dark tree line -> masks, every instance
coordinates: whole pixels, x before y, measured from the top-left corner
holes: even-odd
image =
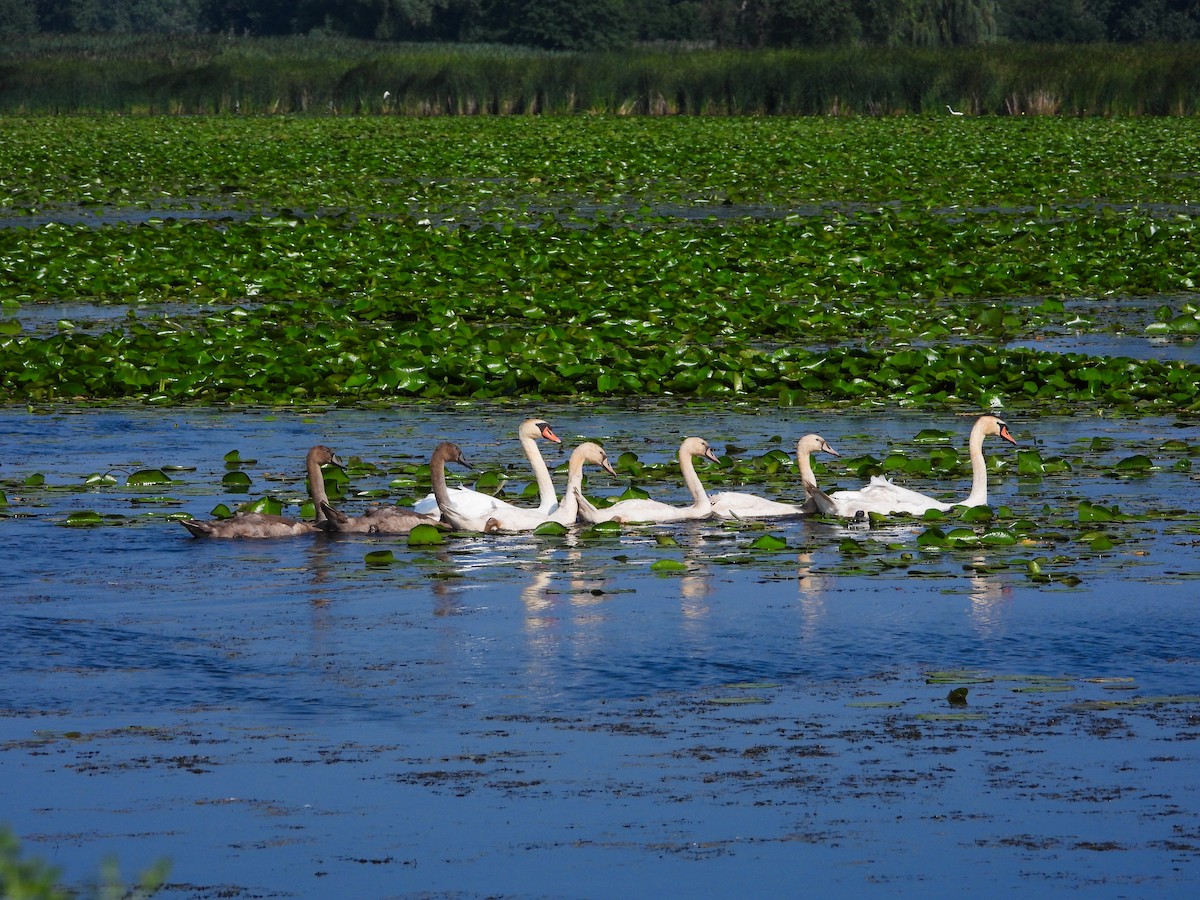
[[[853,45],[884,46],[965,46],[994,41],[1080,43],[1180,42],[1200,39],[1200,0],[0,0],[0,38],[10,39],[37,34],[225,34],[259,36],[324,34],[383,41],[489,42],[562,50],[618,49],[649,41],[741,48]]]

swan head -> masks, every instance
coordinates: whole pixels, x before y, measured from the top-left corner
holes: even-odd
[[[689,437],[682,442],[680,449],[680,457],[687,456],[704,457],[714,462],[719,463],[719,459],[706,440],[696,437]]]
[[[980,418],[979,423],[982,427],[983,435],[991,435],[998,436],[1004,440],[1014,445],[1018,445],[1013,437],[1006,422],[994,415],[985,415]]]
[[[824,438],[816,434],[808,434],[797,441],[797,457],[816,452],[824,452],[836,456],[840,456],[840,453],[831,447]]]
[[[524,421],[520,427],[518,433],[519,437],[541,438],[554,443],[561,443],[561,439],[555,434],[548,423],[544,420],[540,418],[531,418]]]
[[[603,469],[610,475],[616,475],[617,471],[612,468],[612,463],[608,461],[608,455],[601,445],[585,440],[571,453],[571,458],[579,457],[582,462],[588,462]]]
[[[346,466],[344,462],[340,459],[332,449],[324,445],[315,445],[308,451],[307,458],[321,466],[328,465],[333,465],[341,469],[345,470]]]
[[[444,463],[447,462],[455,462],[460,464],[469,469],[473,468],[465,458],[457,444],[446,441],[439,444],[435,449],[433,456],[435,461],[439,459]]]

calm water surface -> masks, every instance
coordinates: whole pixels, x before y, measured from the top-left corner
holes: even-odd
[[[456,439],[473,461],[511,466],[516,488],[530,480],[513,433],[526,412],[545,414],[568,447],[585,436],[658,462],[692,433],[757,454],[816,429],[846,456],[884,452],[927,427],[951,428],[964,444],[970,419],[894,413],[872,417],[655,405],[623,408],[435,408],[297,413],[125,410],[34,413],[3,409],[0,605],[0,819],[77,884],[94,876],[103,857],[117,855],[125,875],[170,857],[169,897],[735,895],[946,896],[993,884],[995,894],[1190,897],[1200,882],[1200,702],[1200,526],[1174,510],[1200,510],[1200,483],[1181,456],[1156,452],[1167,438],[1200,445],[1198,431],[1171,420],[1009,417],[1020,444],[1073,460],[1072,471],[1042,478],[993,477],[991,500],[1053,532],[1087,498],[1149,519],[1100,527],[1120,538],[1109,554],[1088,554],[1065,528],[1059,543],[921,558],[915,523],[877,529],[868,536],[920,557],[909,568],[853,567],[840,543],[869,535],[820,522],[776,521],[768,529],[789,542],[782,554],[746,550],[760,532],[705,523],[632,530],[604,540],[486,537],[414,552],[392,538],[356,537],[254,542],[196,540],[162,514],[181,509],[205,518],[215,503],[243,500],[219,489],[228,450],[255,458],[252,496],[268,488],[301,497],[303,451],[317,441],[384,466],[423,460],[439,439]],[[1079,584],[1031,582],[1021,567],[980,574],[971,566],[1014,557],[1056,557]],[[929,671],[971,670],[967,708],[947,704],[948,684],[927,684]],[[123,475],[153,466],[184,466],[173,485],[129,489]],[[1162,464],[1144,479],[1114,479],[1110,465],[1137,452]],[[62,528],[72,510],[114,515],[114,527]],[[365,552],[388,548],[401,562],[380,570],[363,565]],[[663,557],[688,563],[684,575],[658,576],[649,566]],[[81,491],[86,475],[114,472],[120,486]],[[822,476],[831,486],[857,483],[834,459]],[[627,480],[593,475],[591,493],[620,492]],[[387,487],[392,475],[355,479],[356,490]],[[682,501],[682,487],[672,484],[655,495]],[[1085,450],[1096,437],[1113,441],[1107,452]],[[51,487],[24,487],[36,473]]]

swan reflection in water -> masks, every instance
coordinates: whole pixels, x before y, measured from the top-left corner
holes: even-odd
[[[1000,631],[1002,609],[1012,598],[1012,587],[999,577],[977,571],[970,578],[970,595],[971,607],[970,614],[972,623],[981,634],[986,635]],[[988,562],[988,557],[981,555],[972,557],[972,565],[985,566]]]

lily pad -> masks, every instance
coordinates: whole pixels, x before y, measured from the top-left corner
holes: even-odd
[[[442,531],[434,525],[422,523],[417,525],[410,530],[407,537],[407,544],[411,547],[417,547],[444,544],[445,540]]]
[[[134,472],[127,478],[127,484],[131,486],[139,486],[171,483],[171,478],[165,473],[159,469],[146,469]]]
[[[376,567],[381,567],[393,564],[396,560],[393,551],[389,550],[379,550],[367,552],[364,556],[364,561],[367,566]]]

